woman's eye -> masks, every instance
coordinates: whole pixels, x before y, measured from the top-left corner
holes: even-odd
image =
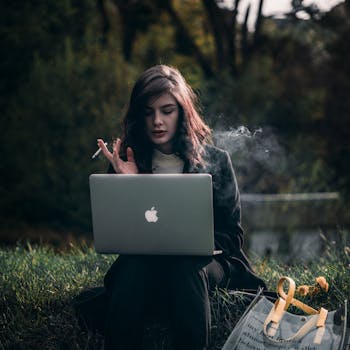
[[[146,109],[145,111],[145,115],[148,116],[152,115],[153,111],[150,109]]]
[[[168,110],[163,110],[163,113],[166,114],[170,114],[175,110],[173,109],[166,109]]]

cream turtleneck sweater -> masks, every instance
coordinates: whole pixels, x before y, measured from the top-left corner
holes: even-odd
[[[165,154],[156,149],[155,148],[153,152],[152,163],[152,169],[154,174],[170,174],[183,173],[184,161],[176,155],[174,154]]]

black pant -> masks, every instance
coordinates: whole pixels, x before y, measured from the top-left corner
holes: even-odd
[[[106,275],[105,282],[108,298],[108,310],[105,333],[105,349],[141,349],[144,323],[150,316],[158,311],[167,319],[174,336],[175,349],[204,349],[208,344],[210,333],[210,314],[209,291],[217,286],[225,287],[228,279],[227,275],[219,262],[212,258],[203,257],[169,256],[120,256]]]

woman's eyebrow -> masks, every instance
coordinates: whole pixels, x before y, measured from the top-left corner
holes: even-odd
[[[174,107],[178,106],[177,105],[173,103],[168,103],[170,104],[165,104],[158,107],[160,108]],[[153,109],[153,107],[151,106],[146,106],[146,109]]]
[[[176,107],[176,104],[170,103],[168,104],[166,104],[159,107],[161,108],[172,107]]]

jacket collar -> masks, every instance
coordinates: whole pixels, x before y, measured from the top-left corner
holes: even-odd
[[[184,164],[183,173],[193,174],[197,173],[201,173],[205,172],[205,169],[201,166],[194,166],[190,164],[189,160],[186,160]]]

